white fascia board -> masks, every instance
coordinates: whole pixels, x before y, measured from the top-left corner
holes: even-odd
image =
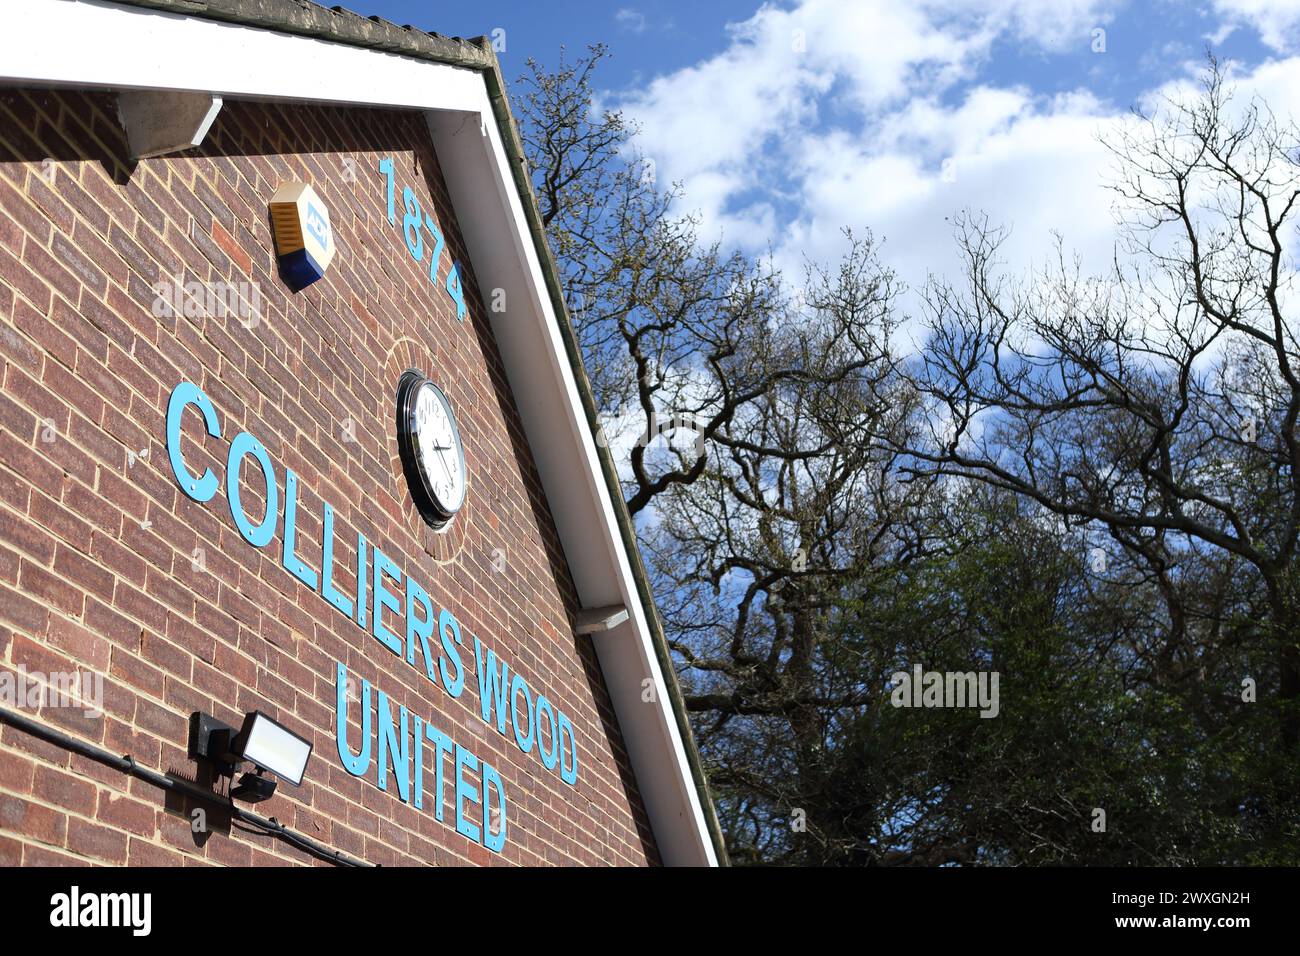
[[[288,99],[342,104],[435,109],[447,102],[465,103],[484,82],[477,72],[382,52],[217,21],[92,0],[28,0],[5,11],[4,30],[0,31],[0,82],[38,82],[77,86],[199,91],[236,98]]]
[[[627,554],[571,368],[482,76],[478,71],[310,38],[92,0],[31,0],[6,13],[6,29],[0,32],[0,84],[198,91],[224,96],[424,110],[478,280],[485,289],[505,289],[507,311],[489,315],[581,602],[585,607],[625,604],[631,613],[627,623],[592,637],[662,858],[669,864],[714,866],[717,860]],[[646,678],[653,680],[654,702],[642,702]]]
[[[506,313],[489,313],[506,370],[582,604],[589,607],[623,604],[630,610],[630,621],[592,638],[664,862],[691,865],[718,865],[650,632],[573,373],[566,354],[536,252],[528,232],[520,198],[509,175],[506,155],[494,120],[477,126],[434,112],[428,119],[449,191],[465,201],[457,216],[481,286],[505,290]],[[468,204],[494,193],[501,202],[486,207]],[[653,680],[653,702],[644,702],[645,679]],[[490,116],[485,87],[483,109]]]

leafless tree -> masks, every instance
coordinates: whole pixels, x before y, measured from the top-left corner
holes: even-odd
[[[747,422],[784,387],[793,384],[832,388],[867,369],[876,359],[876,347],[856,315],[842,311],[825,314],[835,326],[824,331],[837,348],[813,357],[805,342],[781,329],[792,318],[789,294],[771,263],[724,251],[721,241],[701,242],[698,219],[674,212],[681,188],[659,183],[653,160],[635,153],[632,127],[618,111],[596,112],[590,75],[607,51],[594,45],[588,55],[549,74],[533,61],[522,82],[524,141],[546,226],[564,277],[566,297],[600,410],[631,436],[625,499],[634,516],[667,490],[697,482],[705,472],[708,459],[674,441],[670,455],[652,455],[649,449],[664,432],[692,433],[693,444],[745,451]],[[800,457],[830,451],[827,446],[797,452]]]
[[[997,257],[1006,233],[969,214],[956,229],[966,268],[961,281],[932,280],[926,294],[932,334],[913,375],[916,389],[931,416],[952,422],[941,442],[918,431],[906,442],[911,476],[965,476],[1023,495],[1069,528],[1103,529],[1117,546],[1138,560],[1167,595],[1173,624],[1162,652],[1170,660],[1187,636],[1172,584],[1180,570],[1217,553],[1248,565],[1266,590],[1269,613],[1256,638],[1275,650],[1275,703],[1282,746],[1294,748],[1300,740],[1300,659],[1296,631],[1300,597],[1296,550],[1300,519],[1300,449],[1296,434],[1300,387],[1289,241],[1300,184],[1296,129],[1277,121],[1261,102],[1235,103],[1219,64],[1211,60],[1201,90],[1171,97],[1150,115],[1136,115],[1109,144],[1117,160],[1114,187],[1125,239],[1110,275],[1091,279],[1065,257],[1026,282],[1009,279]]]
[[[526,150],[578,337],[616,457],[734,860],[895,865],[1020,862],[1184,863],[1293,860],[1300,827],[1293,792],[1297,723],[1295,422],[1300,403],[1284,241],[1295,193],[1294,137],[1257,104],[1232,112],[1219,69],[1212,65],[1204,91],[1132,122],[1113,143],[1126,242],[1111,274],[1091,279],[1063,253],[1042,273],[1012,281],[998,259],[1005,234],[974,214],[957,222],[966,274],[923,290],[932,336],[914,357],[898,352],[899,285],[870,234],[846,232],[845,255],[832,268],[809,263],[797,290],[767,262],[700,241],[700,223],[677,213],[682,198],[635,149],[634,130],[617,110],[595,111],[592,73],[606,53],[601,47],[549,74],[533,63],[521,86]],[[906,711],[891,707],[885,688],[893,672],[916,664],[1002,670],[1008,703],[997,722],[960,710]],[[1102,798],[1120,819],[1143,819],[1120,840],[1094,840],[1086,815]],[[1259,672],[1261,709],[1242,709],[1236,680]]]

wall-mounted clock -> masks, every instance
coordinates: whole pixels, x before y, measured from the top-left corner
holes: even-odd
[[[457,423],[449,401],[441,389],[426,377],[415,370],[406,370],[399,379],[396,408],[397,437],[404,470],[412,498],[425,521],[436,530],[448,525],[464,504],[467,486],[467,474],[462,444]]]

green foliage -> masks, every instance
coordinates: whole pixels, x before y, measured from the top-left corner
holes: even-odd
[[[1276,717],[1266,703],[1242,701],[1243,674],[1269,683],[1269,655],[1245,645],[1221,655],[1196,679],[1167,681],[1142,661],[1143,589],[1097,582],[1082,550],[1068,548],[1008,498],[970,495],[953,513],[945,551],[846,600],[827,624],[828,667],[881,689],[871,704],[826,725],[826,743],[813,772],[789,762],[764,767],[767,793],[756,793],[726,745],[710,752],[723,785],[721,801],[734,845],[754,849],[739,860],[809,865],[990,864],[1179,865],[1293,863],[1300,858],[1300,823],[1292,796],[1300,782],[1296,762],[1275,748]],[[894,707],[884,689],[894,669],[907,670],[915,662],[935,671],[997,670],[1000,676],[999,716],[983,720],[974,709]],[[790,828],[795,807],[804,810],[806,832]],[[1105,810],[1105,832],[1093,831],[1094,809]]]

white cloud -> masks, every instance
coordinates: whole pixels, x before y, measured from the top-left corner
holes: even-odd
[[[1225,38],[1236,28],[1245,25],[1255,30],[1264,44],[1279,53],[1294,50],[1300,38],[1300,0],[1213,0],[1214,9],[1223,19],[1223,23],[1215,35]]]
[[[1109,21],[1110,3],[1096,0],[1049,3],[1036,0],[929,0],[913,6],[878,0],[805,0],[789,10],[764,5],[750,20],[729,26],[729,47],[711,59],[657,79],[624,105],[642,124],[641,148],[656,161],[661,180],[684,182],[686,206],[735,243],[757,253],[773,243],[782,264],[797,271],[805,253],[818,261],[839,257],[842,226],[869,227],[888,238],[888,260],[915,286],[952,248],[949,218],[965,206],[986,207],[995,218],[1013,225],[1025,249],[1042,249],[1045,230],[1053,226],[1085,227],[1091,233],[1109,228],[1107,200],[1093,180],[1101,149],[1096,140],[1100,106],[1086,94],[1043,101],[1026,89],[973,85],[995,39],[1006,36],[1033,48],[1058,50],[1072,43],[1087,50],[1093,26]]]
[[[958,265],[950,220],[967,207],[1013,230],[1003,256],[1015,272],[1046,263],[1055,230],[1090,271],[1104,271],[1111,261],[1116,235],[1112,194],[1105,187],[1112,159],[1104,144],[1119,123],[1132,122],[1125,110],[1083,91],[1048,97],[1020,85],[1000,86],[987,80],[987,59],[999,37],[1035,50],[1088,49],[1093,27],[1110,21],[1111,3],[1074,2],[929,0],[908,6],[883,0],[804,0],[789,10],[764,5],[750,20],[731,26],[728,48],[709,60],[657,79],[623,105],[642,125],[641,148],[655,160],[661,181],[683,181],[686,205],[729,241],[756,254],[774,246],[780,264],[797,277],[805,255],[816,261],[834,261],[843,251],[842,227],[869,228],[886,239],[884,258],[913,289]],[[1300,106],[1300,59],[1263,65],[1241,81],[1246,90],[1266,92],[1271,103]],[[1252,0],[1229,0],[1245,8]]]
[[[647,20],[644,14],[633,8],[621,8],[615,14],[614,18],[619,27],[630,32],[639,34],[645,31],[647,24]]]
[[[1114,237],[1111,196],[1103,187],[1101,172],[1110,158],[1097,135],[1107,122],[1087,98],[1071,98],[1036,107],[1026,102],[1014,115],[990,125],[978,91],[949,114],[954,121],[943,125],[936,140],[954,146],[946,167],[922,161],[918,153],[879,147],[836,134],[808,148],[800,174],[806,186],[799,225],[780,250],[785,265],[803,254],[820,261],[834,260],[842,253],[841,226],[870,227],[886,240],[883,257],[915,291],[930,274],[956,276],[961,268],[953,235],[953,218],[967,208],[988,214],[992,223],[1012,230],[1000,256],[1015,275],[1045,265],[1054,252],[1053,230],[1063,233],[1068,249],[1079,254],[1087,266],[1101,271],[1109,261]],[[915,318],[919,300],[909,296],[902,304]]]

